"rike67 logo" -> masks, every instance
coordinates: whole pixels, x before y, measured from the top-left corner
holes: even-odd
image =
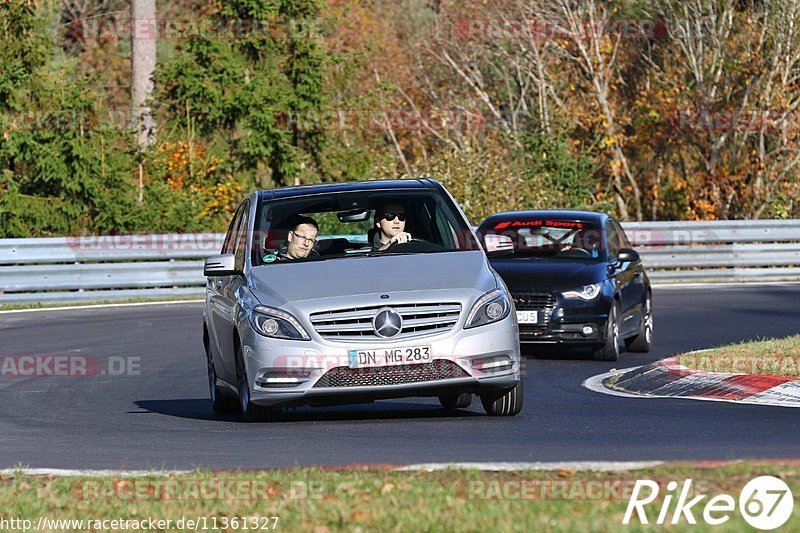
[[[706,524],[714,526],[726,523],[737,510],[737,502],[732,495],[719,494],[702,503],[709,496],[702,494],[693,497],[692,479],[685,480],[679,491],[677,481],[669,482],[655,522],[659,525],[670,524],[679,524],[684,517],[688,524],[697,525],[696,512]],[[759,530],[773,530],[785,524],[792,514],[794,501],[789,487],[781,480],[772,476],[760,476],[748,482],[738,496],[738,511],[749,525]],[[636,480],[622,523],[629,524],[635,511],[640,524],[648,524],[652,517],[648,517],[646,506],[654,502],[659,495],[659,486],[654,480]]]

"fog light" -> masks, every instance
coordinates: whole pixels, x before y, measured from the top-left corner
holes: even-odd
[[[593,327],[591,326],[584,326],[581,331],[583,335],[587,337],[592,335],[594,331]]]
[[[513,366],[514,363],[510,356],[504,355],[499,356],[494,356],[486,358],[474,359],[471,361],[472,369],[485,373],[490,373],[508,369]]]
[[[261,387],[268,388],[289,387],[293,387],[309,381],[311,373],[309,372],[304,372],[289,371],[285,372],[267,372],[256,379],[256,384]]]

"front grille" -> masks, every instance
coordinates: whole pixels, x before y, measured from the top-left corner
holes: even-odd
[[[531,293],[511,293],[515,306],[518,311],[525,310],[537,310],[543,317],[539,324],[519,324],[519,331],[521,336],[539,336],[543,334],[547,331],[547,326],[550,321],[555,305],[555,298],[551,293],[543,292],[535,292]]]
[[[353,369],[346,367],[337,367],[330,370],[317,381],[313,388],[346,387],[393,385],[469,377],[468,373],[451,360],[436,360],[430,363],[396,366]]]
[[[547,331],[547,325],[523,324],[519,324],[519,331],[521,336],[539,336],[543,334]]]
[[[555,298],[551,293],[543,292],[536,292],[534,293],[513,293],[512,296],[517,310],[543,310],[555,307]]]
[[[369,307],[341,309],[310,314],[310,320],[316,332],[326,339],[336,341],[359,341],[375,339],[385,340],[375,334],[372,322],[378,311],[387,306],[371,306]],[[402,331],[391,340],[419,337],[447,332],[455,326],[462,309],[460,303],[426,303],[424,304],[407,304],[391,306],[403,319]]]

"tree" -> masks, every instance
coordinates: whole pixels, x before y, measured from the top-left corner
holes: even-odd
[[[784,217],[798,183],[796,171],[800,162],[796,116],[800,100],[800,31],[800,6],[792,0],[744,3],[733,0],[695,0],[688,2],[660,0],[653,15],[663,19],[669,29],[669,41],[647,52],[649,92],[641,99],[645,102],[639,110],[643,116],[651,112],[664,118],[669,148],[658,155],[657,166],[673,176],[672,181],[686,191],[686,208],[691,218],[759,218],[765,213]]]
[[[137,29],[132,36],[132,51],[131,55],[132,71],[131,89],[132,109],[132,122],[136,136],[137,145],[142,149],[151,147],[155,139],[155,122],[147,101],[153,90],[153,74],[156,64],[157,23],[156,16],[155,0],[131,0],[131,22],[133,27]],[[143,38],[137,38],[137,33],[148,36]],[[144,33],[143,29],[149,30]]]

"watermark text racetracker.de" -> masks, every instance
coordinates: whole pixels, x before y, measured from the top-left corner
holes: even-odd
[[[113,253],[130,254],[142,253],[163,255],[178,254],[188,254],[192,257],[204,255],[209,256],[219,252],[223,245],[224,234],[187,232],[167,234],[133,234],[111,233],[96,235],[79,235],[66,237],[66,245],[71,251],[81,254]],[[691,230],[685,229],[675,229],[665,230],[645,228],[627,229],[626,233],[634,245],[643,247],[674,246],[723,241],[724,237],[708,229]],[[519,221],[510,222],[492,229],[494,233],[508,236],[522,244],[526,242],[526,234],[518,232],[520,229],[534,227],[542,221]],[[256,250],[265,245],[267,237],[273,238],[275,231],[266,230],[252,231],[251,243]],[[599,251],[604,245],[601,230],[575,228],[584,230],[582,239],[586,242],[594,242]],[[459,241],[468,241],[473,238],[471,234],[459,234]],[[360,236],[366,244],[366,236],[352,235],[350,238],[357,243]]]
[[[227,478],[187,479],[166,478],[161,479],[110,478],[77,480],[73,483],[70,492],[75,499],[91,501],[112,500],[184,501],[205,500],[225,501],[238,500],[319,500],[323,498],[326,488],[324,482],[311,480],[281,481],[262,478],[244,479]]]
[[[174,252],[202,252],[210,255],[215,253],[220,249],[222,242],[221,235],[210,233],[176,233],[174,234],[109,234],[72,236],[66,238],[67,247],[76,252],[123,252],[140,251],[165,253]]]
[[[28,532],[33,531],[51,532],[56,531],[221,531],[236,531],[275,530],[279,528],[280,517],[276,516],[197,516],[170,518],[142,517],[138,518],[85,518],[81,519],[65,518],[53,518],[46,516],[41,516],[36,519],[0,516],[0,530],[5,532],[16,531]]]
[[[628,501],[634,493],[637,480],[616,478],[580,479],[563,479],[512,478],[508,479],[473,479],[456,482],[456,497],[466,500],[574,500],[597,501]],[[656,482],[659,486],[666,487],[668,481]],[[702,482],[695,490],[706,488]]]
[[[470,41],[494,41],[498,40],[537,41],[547,41],[568,39],[582,41],[609,39],[637,40],[666,40],[669,33],[666,21],[655,19],[631,19],[613,18],[599,19],[553,18],[463,18],[456,20],[453,28],[454,38]]]
[[[270,28],[275,28],[275,20],[264,19],[213,18],[197,19],[177,19],[119,18],[88,18],[74,21],[68,29],[69,36],[87,42],[98,41],[105,38],[122,41],[141,40],[244,40],[265,38],[269,37]]]
[[[800,373],[800,356],[794,355],[759,355],[758,357],[720,354],[711,356],[698,353],[698,360],[692,366],[702,371],[741,374],[769,374],[779,376],[795,375]]]
[[[141,356],[110,356],[105,358],[83,355],[61,354],[33,354],[31,355],[8,355],[0,356],[0,378],[8,379],[19,378],[46,377],[78,377],[101,376],[124,377],[141,375]]]
[[[281,379],[307,378],[314,373],[318,374],[338,368],[349,367],[362,376],[373,374],[380,376],[384,374],[387,368],[397,368],[406,365],[415,365],[429,363],[439,360],[453,361],[457,364],[439,371],[442,377],[458,378],[463,377],[465,372],[472,376],[483,376],[498,371],[506,371],[512,368],[513,364],[510,356],[505,355],[486,357],[481,357],[471,354],[440,355],[428,350],[424,351],[418,348],[392,348],[369,350],[351,350],[346,353],[338,354],[296,355],[280,355],[275,358],[272,365],[274,371],[286,375]],[[524,358],[518,364],[520,376],[527,376],[529,371],[527,362]]]
[[[334,130],[347,131],[385,131],[452,130],[464,131],[481,129],[487,126],[487,120],[480,111],[465,109],[409,109],[393,108],[357,109],[333,108],[329,109],[292,111],[275,115],[275,122],[283,129],[303,131]]]
[[[751,133],[755,132],[776,133],[784,131],[796,132],[800,127],[800,114],[795,110],[765,109],[717,110],[710,109],[694,109],[682,111],[676,111],[667,116],[667,121],[673,127],[684,132],[708,132],[725,133],[730,132]]]

